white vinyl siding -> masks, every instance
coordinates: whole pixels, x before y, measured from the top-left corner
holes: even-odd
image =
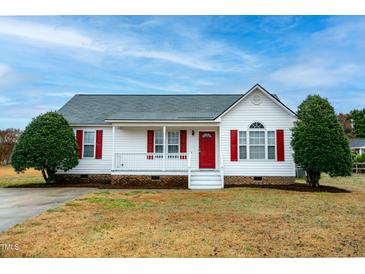
[[[60,171],[57,173],[80,174],[110,174],[112,166],[112,127],[97,127],[86,126],[82,127],[73,127],[74,131],[79,130],[83,130],[84,136],[86,131],[95,132],[98,130],[103,130],[102,155],[102,159],[98,159],[85,157],[79,160],[79,164],[77,166],[66,172]]]
[[[291,135],[291,129],[294,125],[295,117],[291,115],[281,107],[274,102],[272,98],[257,89],[250,94],[221,118],[220,127],[221,132],[220,137],[221,146],[224,163],[224,176],[295,176],[295,166],[292,155],[293,151],[290,145]],[[230,130],[235,129],[247,132],[247,139],[249,139],[249,131],[257,131],[261,130],[266,131],[267,135],[271,131],[276,133],[277,129],[284,129],[284,145],[285,161],[269,160],[269,151],[266,152],[266,159],[249,160],[249,150],[250,146],[247,147],[248,160],[231,161],[231,157]],[[251,102],[252,96],[258,93],[262,97],[262,104],[256,105]],[[252,123],[259,121],[264,125],[264,129],[249,129]],[[267,147],[268,151],[274,149]]]

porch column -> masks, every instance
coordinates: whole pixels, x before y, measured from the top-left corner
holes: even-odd
[[[112,129],[112,170],[115,170],[115,126],[113,126]]]
[[[163,126],[163,145],[164,143],[163,148],[163,171],[167,170],[166,169],[166,126]]]

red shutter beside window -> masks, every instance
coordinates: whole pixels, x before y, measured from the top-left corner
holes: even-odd
[[[284,161],[284,131],[283,129],[279,129],[276,131],[277,149],[277,161]]]
[[[147,153],[153,153],[154,151],[154,131],[152,130],[148,130],[147,133]],[[147,159],[153,159],[153,155],[147,155]]]
[[[96,130],[96,146],[95,155],[95,159],[102,159],[102,152],[103,136],[103,131],[101,130]]]
[[[83,138],[83,130],[77,130],[76,133],[76,140],[78,147],[78,158],[81,159],[82,159],[82,154]]]
[[[186,153],[187,151],[187,131],[185,130],[180,130],[180,153]],[[181,159],[185,159],[187,158],[186,155],[181,155],[180,157]]]
[[[231,130],[230,132],[231,150],[231,161],[238,161],[238,147],[237,143],[238,141],[237,137],[238,135],[238,131],[236,130]]]

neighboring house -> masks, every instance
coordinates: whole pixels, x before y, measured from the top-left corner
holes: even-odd
[[[365,153],[365,138],[353,138],[355,139],[350,139],[349,144],[352,152],[360,155]]]
[[[229,185],[252,184],[250,183],[277,184],[293,183],[295,176],[295,166],[290,145],[292,128],[296,119],[296,114],[281,102],[276,95],[270,93],[258,84],[244,94],[222,95],[76,95],[59,110],[74,129],[79,147],[79,165],[67,172],[58,172],[61,180],[109,182],[124,186],[155,187],[178,187],[185,186],[191,189],[217,189]]]

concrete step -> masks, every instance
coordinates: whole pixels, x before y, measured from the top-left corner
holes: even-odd
[[[215,176],[199,175],[192,175],[191,178],[192,181],[199,181],[203,180],[204,182],[205,180],[220,181],[221,179],[221,177],[219,176]]]

